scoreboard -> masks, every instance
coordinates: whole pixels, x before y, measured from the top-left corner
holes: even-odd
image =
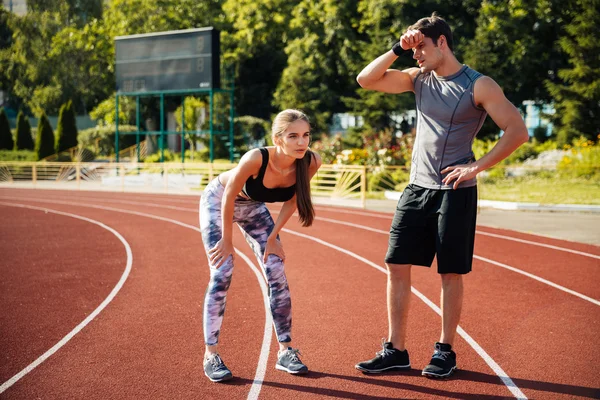
[[[141,93],[145,92],[208,89],[220,89],[220,42],[219,31],[211,27],[193,29],[115,37],[116,67],[116,79],[117,93]]]

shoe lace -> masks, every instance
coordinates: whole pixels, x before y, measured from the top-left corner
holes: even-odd
[[[222,360],[218,354],[215,354],[208,360],[214,368],[215,371],[218,371],[225,368],[224,362]]]
[[[432,358],[435,358],[440,359],[444,361],[446,361],[451,353],[449,351],[435,350],[433,355]]]
[[[287,356],[288,358],[289,356],[290,361],[295,362],[301,362],[298,356],[301,355],[299,349],[294,349],[293,348],[286,350]]]
[[[382,339],[382,350],[381,350],[375,353],[377,354],[375,355],[385,357],[393,354],[394,352],[394,350],[393,349],[389,349],[385,347],[385,339]]]

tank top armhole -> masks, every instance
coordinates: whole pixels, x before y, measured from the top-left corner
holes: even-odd
[[[268,149],[264,148],[260,148],[260,150],[262,157],[262,162],[257,179],[263,180],[265,174],[269,159],[269,154]]]
[[[479,106],[475,103],[474,96],[474,90],[476,81],[482,77],[486,76],[482,74],[480,74],[474,78],[470,78],[472,83],[470,89],[470,100],[472,105],[476,110],[483,111],[485,112],[485,108]]]
[[[415,85],[418,79],[422,74],[421,70],[419,70],[417,74],[413,80],[413,87],[415,90]]]

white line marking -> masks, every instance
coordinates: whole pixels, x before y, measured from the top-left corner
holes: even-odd
[[[556,250],[567,252],[584,256],[597,259],[600,259],[600,256],[589,253],[584,252],[570,249],[552,245],[531,241],[523,239],[510,237],[493,233],[483,232],[477,229],[476,233],[482,235],[509,240],[537,246],[544,247]]]
[[[548,285],[575,296],[579,297],[584,300],[588,301],[596,305],[600,306],[600,301],[594,299],[557,284],[540,277],[518,269],[505,264],[500,263],[480,256],[474,255],[474,259],[475,258],[494,265],[516,272]]]
[[[567,248],[547,244],[503,235],[486,232],[477,229],[476,233],[482,235],[528,244],[566,252],[596,259],[600,259],[600,256],[586,252],[574,250]],[[364,212],[345,210],[335,210],[334,208],[318,207],[318,210],[322,210],[332,212],[355,215],[367,216],[391,220],[394,215],[387,215]],[[561,240],[555,238],[550,239]]]
[[[472,256],[482,261],[505,268],[531,278],[539,282],[550,285],[550,286],[576,296],[584,300],[592,302],[593,304],[600,305],[599,301],[587,296],[545,279],[519,269],[476,255]],[[377,233],[388,235],[390,232],[361,225],[343,221],[321,217],[316,217],[317,220],[348,226]],[[557,247],[534,242],[524,241],[530,244],[537,245],[575,253],[595,258],[599,258],[595,255]],[[10,199],[34,201],[50,201],[48,200],[5,197],[0,197]],[[502,238],[509,240],[521,241],[520,239],[516,239],[500,235],[492,234],[488,234],[491,236]],[[181,211],[198,212],[197,210],[180,208]],[[149,204],[154,207],[161,207],[159,204]],[[82,205],[78,203],[67,203],[71,205]],[[278,214],[278,211],[272,211],[273,214]],[[166,206],[166,208],[173,208],[170,206]],[[142,205],[147,203],[138,203]],[[138,212],[130,211],[134,213]]]
[[[600,259],[600,256],[585,252],[528,240],[515,238],[509,236],[485,232],[478,230],[475,232],[480,235],[488,236],[537,246],[553,249],[596,259]],[[193,209],[174,206],[162,205],[154,203],[138,202],[122,200],[96,199],[89,197],[85,200],[91,200],[136,205],[143,205],[161,208],[167,208],[180,211],[198,212],[198,209]],[[343,209],[339,210],[332,208],[316,206],[317,210],[327,211],[345,214],[368,216],[391,220],[393,215],[376,214],[367,212],[353,211]],[[335,221],[324,217],[316,217],[317,220],[322,220],[330,222]],[[348,224],[348,226],[356,226],[351,223],[342,221],[337,222]],[[365,229],[375,231],[381,231],[373,228],[364,227]],[[20,198],[24,200],[31,200],[24,198]],[[278,211],[271,211],[274,213],[278,213]],[[11,199],[16,197],[6,197]],[[560,240],[560,239],[551,238],[551,239]],[[387,230],[385,234],[389,234]]]
[[[86,221],[97,225],[113,233],[124,245],[127,255],[127,261],[125,270],[117,284],[103,302],[86,318],[56,344],[37,359],[0,386],[0,394],[5,391],[22,378],[55,353],[68,342],[87,325],[111,302],[122,287],[126,280],[131,270],[132,262],[132,251],[127,241],[114,229],[98,221],[77,215],[40,207],[19,204],[5,203],[1,203],[6,206],[24,208],[54,213]]]
[[[267,317],[265,321],[265,332],[263,336],[263,342],[261,346],[261,351],[253,383],[248,396],[249,399],[257,399],[260,392],[266,371],[266,367],[269,355],[271,339],[272,335],[271,328],[273,322],[270,312],[270,307],[266,285],[260,273],[248,257],[243,254],[239,250],[235,249],[236,253],[242,257],[253,271],[257,277],[263,296],[265,308],[265,314]],[[70,205],[97,209],[118,212],[140,216],[172,223],[184,227],[194,230],[201,233],[200,228],[175,220],[155,215],[129,210],[125,210],[111,207],[107,207],[88,204],[83,204],[56,200],[34,199],[25,199],[23,200],[46,202],[58,204]],[[30,206],[22,206],[42,210],[46,209]],[[56,213],[62,213],[57,210]]]
[[[499,266],[518,273],[565,292],[600,306],[600,301],[596,300],[592,298],[542,278],[511,266],[504,264],[476,255],[472,257],[494,265]],[[382,230],[364,226],[357,224],[331,219],[320,217],[316,220],[322,220],[327,222],[349,226],[374,232],[387,235],[389,234],[389,232]]]
[[[511,392],[517,399],[528,399],[511,379],[483,348],[469,335],[459,326],[457,331],[488,365],[497,375]],[[386,269],[350,251],[337,246],[317,238],[287,229],[283,227],[282,231],[313,241],[341,252],[361,261],[383,273],[388,274]],[[442,315],[439,307],[432,302],[420,292],[411,286],[411,291],[439,315]]]
[[[265,282],[262,278],[262,274],[250,259],[243,253],[236,249],[236,253],[249,265],[255,274],[262,290],[265,310],[265,324],[262,344],[258,364],[253,382],[247,397],[248,400],[254,400],[258,399],[262,386],[266,372],[267,365],[270,349],[270,345],[272,338],[272,330],[271,326],[273,323],[272,317],[270,311],[270,307],[268,295],[268,290]]]

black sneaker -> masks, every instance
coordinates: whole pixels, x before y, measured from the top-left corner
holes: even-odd
[[[211,381],[216,382],[220,382],[228,380],[232,378],[232,374],[226,366],[218,354],[214,354],[204,361],[204,373]]]
[[[285,371],[292,374],[306,374],[308,371],[308,367],[302,363],[298,356],[300,354],[299,350],[289,347],[285,350],[278,353],[278,360],[276,364],[276,369],[279,370]]]
[[[382,342],[382,350],[376,353],[376,357],[370,360],[358,363],[354,367],[364,373],[380,373],[389,370],[402,370],[409,369],[410,367],[409,355],[407,350],[401,351],[394,348],[392,342]]]
[[[422,370],[422,375],[431,378],[446,378],[452,375],[456,368],[456,353],[451,350],[451,345],[443,343],[436,342],[435,347],[435,351],[429,364]]]

